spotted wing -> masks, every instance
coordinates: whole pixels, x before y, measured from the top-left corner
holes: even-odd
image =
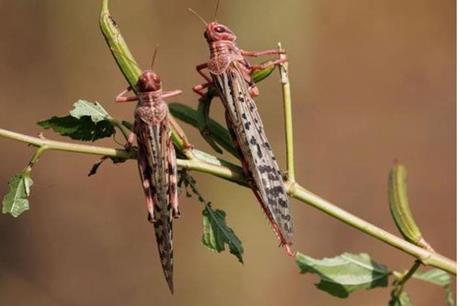
[[[264,131],[263,125],[255,103],[249,93],[247,85],[243,75],[239,70],[237,64],[232,63],[224,73],[218,75],[212,74],[213,80],[219,91],[226,110],[227,124],[241,151],[243,165],[253,181],[253,189],[280,240],[283,245],[292,243],[293,228],[287,195],[279,168],[272,150]]]
[[[141,167],[141,179],[146,177],[149,184],[150,192],[153,202],[153,212],[149,212],[149,217],[154,225],[157,244],[162,267],[169,287],[172,293],[174,291],[173,280],[173,241],[172,210],[170,200],[170,182],[171,181],[169,160],[171,159],[169,130],[166,119],[156,124],[149,124],[140,118],[136,118],[136,132],[138,140],[139,153],[139,164],[145,165]]]

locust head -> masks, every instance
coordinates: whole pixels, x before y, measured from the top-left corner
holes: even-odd
[[[138,84],[138,88],[140,92],[148,92],[157,91],[161,89],[161,82],[160,78],[156,73],[151,70],[146,70],[144,71],[143,71],[139,78]]]
[[[236,39],[236,35],[226,26],[217,22],[212,22],[208,24],[205,32],[204,35],[208,43],[219,41],[227,41],[234,42]]]

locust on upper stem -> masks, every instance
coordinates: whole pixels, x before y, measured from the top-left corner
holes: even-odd
[[[293,255],[291,248],[293,233],[293,226],[287,193],[284,186],[282,175],[264,130],[261,118],[258,112],[254,98],[259,95],[259,91],[251,77],[251,73],[271,65],[283,64],[287,59],[278,59],[269,61],[259,65],[251,65],[245,57],[254,57],[285,54],[284,50],[247,51],[239,48],[236,44],[236,36],[230,28],[216,21],[207,22],[199,15],[190,9],[206,26],[204,36],[209,46],[210,58],[207,62],[196,66],[197,72],[205,79],[204,83],[195,86],[192,90],[203,98],[205,95],[204,90],[213,85],[217,90],[224,106],[227,125],[235,145],[238,150],[243,169],[251,187],[269,220],[272,228],[289,255]],[[216,10],[217,14],[218,2]]]

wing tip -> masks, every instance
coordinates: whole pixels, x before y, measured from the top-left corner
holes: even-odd
[[[171,294],[174,295],[174,284],[172,276],[171,277],[167,279],[168,287],[170,291]]]

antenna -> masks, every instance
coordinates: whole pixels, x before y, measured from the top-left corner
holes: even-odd
[[[197,17],[198,17],[201,22],[206,26],[208,25],[208,22],[200,15],[192,9],[190,8],[188,8],[189,11]]]
[[[214,16],[214,20],[217,21],[217,16],[219,8],[220,2],[220,0],[217,0],[217,2]]]
[[[158,50],[159,46],[159,44],[156,44],[155,49],[154,47],[154,52],[152,58],[151,65],[150,67],[152,71],[153,69],[157,55]]]

